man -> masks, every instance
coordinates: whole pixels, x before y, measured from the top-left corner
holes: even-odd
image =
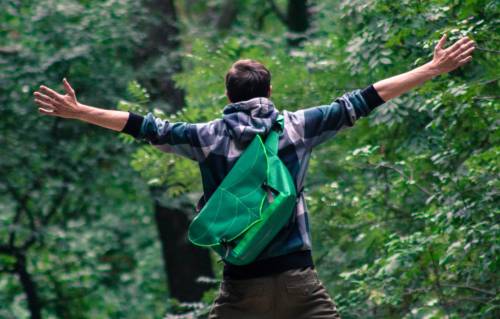
[[[318,277],[311,256],[311,245],[306,206],[303,193],[301,192],[311,150],[343,128],[352,126],[357,119],[368,114],[376,107],[441,74],[449,72],[472,60],[474,42],[466,37],[461,39],[445,50],[446,34],[440,40],[435,48],[432,61],[405,73],[375,83],[362,90],[356,90],[345,94],[330,104],[292,112],[284,111],[284,130],[279,141],[279,156],[290,171],[300,196],[292,218],[252,264],[237,267],[226,262],[219,295],[215,301],[209,318],[305,318],[340,318],[335,306]],[[144,117],[134,113],[96,108],[79,103],[70,84],[64,78],[65,96],[44,86],[40,86],[40,92],[35,92],[35,101],[41,114],[77,119],[143,139],[165,152],[172,152],[199,162],[203,183],[204,195],[198,204],[198,210],[222,181],[242,152],[256,134],[266,134],[271,128],[279,113],[269,98],[271,94],[271,74],[262,64],[251,60],[240,60],[233,65],[226,75],[226,94],[230,103],[223,109],[223,117],[206,123],[191,124],[182,122],[172,123],[160,119],[149,113]]]

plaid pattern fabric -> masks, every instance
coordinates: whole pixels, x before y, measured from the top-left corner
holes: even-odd
[[[198,205],[198,209],[212,194],[227,174],[246,147],[256,134],[266,134],[271,128],[279,112],[268,98],[255,98],[250,100],[229,104],[224,108],[222,118],[205,123],[169,122],[156,117],[150,112],[145,117],[132,113],[123,131],[147,142],[165,152],[171,152],[198,162],[202,176],[204,195]],[[330,104],[313,107],[293,112],[283,110],[284,122],[284,129],[279,141],[279,157],[287,167],[294,179],[297,190],[302,189],[312,149],[332,137],[342,129],[353,126],[357,119],[368,115],[370,111],[384,102],[378,95],[372,85],[362,91],[358,89],[347,93],[336,99]],[[279,256],[298,251],[311,249],[311,241],[306,204],[303,191],[299,198],[293,217],[257,259]]]

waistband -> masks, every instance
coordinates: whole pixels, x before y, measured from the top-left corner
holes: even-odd
[[[223,273],[223,279],[247,279],[266,276],[286,271],[292,269],[310,267],[314,268],[313,258],[312,260],[311,250],[303,250],[280,256],[256,261],[250,264],[239,266],[225,263]]]

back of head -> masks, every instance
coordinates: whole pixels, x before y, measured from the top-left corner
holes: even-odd
[[[227,93],[228,97],[232,103],[248,100],[257,97],[269,97],[270,92],[271,74],[267,68],[262,64],[253,60],[246,59],[244,60],[240,60],[234,63],[226,74],[225,81]]]

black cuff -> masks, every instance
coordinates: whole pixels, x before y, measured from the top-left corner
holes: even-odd
[[[140,115],[130,112],[129,113],[129,117],[125,126],[121,132],[132,135],[134,137],[138,137],[140,133],[141,128],[144,117]]]
[[[371,84],[370,86],[362,90],[361,93],[362,96],[370,109],[371,110],[372,110],[378,106],[384,104],[385,102],[379,95],[375,88]]]

